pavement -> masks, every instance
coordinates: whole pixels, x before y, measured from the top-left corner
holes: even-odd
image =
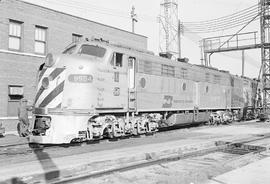
[[[207,184],[269,184],[270,182],[270,173],[269,175],[270,167],[270,156],[266,158],[258,161],[245,166],[226,173],[213,178],[209,181],[208,180]]]
[[[269,133],[270,131],[270,122],[268,129],[266,125],[266,127],[250,127],[237,126],[233,126],[233,128],[230,126],[225,127],[221,128],[220,127],[216,127],[209,129],[204,129],[196,130],[195,132],[211,134],[215,134],[230,135],[251,135],[262,134]]]
[[[2,181],[11,179],[10,181],[15,179],[27,183],[41,180],[45,182],[59,177],[63,177],[79,171],[98,172],[115,167],[119,167],[124,165],[151,159],[156,159],[165,156],[176,154],[181,154],[191,152],[197,150],[215,146],[215,142],[211,140],[197,140],[197,143],[190,144],[192,142],[185,140],[180,140],[178,141],[172,141],[167,143],[153,144],[119,149],[94,152],[80,154],[69,156],[53,158],[50,158],[50,155],[45,152],[41,151],[35,152],[37,159],[36,161],[27,162],[11,164],[0,168],[0,176]],[[15,168],[17,172],[14,173]],[[50,173],[56,173],[54,174],[50,175]]]
[[[5,134],[11,134],[15,133],[17,131],[18,117],[0,117],[0,123],[2,123],[2,127],[6,128],[5,129],[5,133],[6,132]],[[32,119],[32,116],[29,116],[29,120],[31,123]]]
[[[44,150],[34,151],[30,154],[35,154],[36,159],[27,161],[17,162],[11,162],[11,164],[0,165],[0,182],[5,181],[9,183],[19,182],[32,183],[39,181],[46,183],[53,179],[66,177],[77,173],[84,172],[92,173],[99,172],[114,168],[121,167],[127,164],[131,164],[164,157],[165,156],[179,154],[179,155],[205,149],[210,147],[214,147],[216,141],[233,141],[238,139],[242,139],[260,134],[270,133],[269,124],[251,122],[245,125],[237,125],[213,127],[205,127],[197,129],[190,129],[190,135],[195,133],[202,136],[195,137],[191,136],[178,140],[168,140],[167,142],[153,143],[149,142],[143,145],[129,145],[129,147],[113,148],[107,150],[79,153],[58,157],[52,157],[51,153]],[[242,175],[247,174],[249,169],[246,169],[245,172],[236,170],[216,177],[208,182],[216,182],[220,181],[228,184],[233,181],[233,176],[237,176],[241,178]],[[253,174],[249,177],[270,179],[269,177],[264,171],[262,175],[260,170],[264,168],[270,168],[270,158],[264,162],[256,162],[258,165],[247,165],[254,169]],[[0,146],[8,143],[3,140],[9,140],[15,142],[23,142],[28,141],[24,138],[19,138],[16,136],[15,136],[0,140]],[[246,180],[235,180],[237,184],[247,183]],[[252,184],[258,182],[255,178]],[[1,158],[4,159],[8,159],[8,156]],[[158,136],[153,138],[158,140]],[[67,148],[64,152],[68,152]],[[218,183],[210,183],[214,184]]]
[[[0,140],[0,148],[5,146],[16,145],[20,144],[24,144],[28,143],[28,142],[27,138],[23,137],[19,137],[17,132],[8,132],[10,133],[6,133],[5,136],[6,137],[1,137]]]

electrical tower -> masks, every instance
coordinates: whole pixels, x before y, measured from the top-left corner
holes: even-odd
[[[179,22],[178,15],[178,4],[177,0],[162,0],[161,4],[160,5],[159,28],[159,51],[162,53],[167,53],[171,54],[175,58],[179,58],[180,53],[179,52],[178,26]]]
[[[264,119],[269,119],[270,111],[270,6],[270,0],[260,0],[261,10],[260,24],[261,28],[261,50],[262,68],[262,72],[263,92],[263,107]]]

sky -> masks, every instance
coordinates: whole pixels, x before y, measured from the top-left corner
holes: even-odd
[[[160,6],[161,0],[23,0],[25,1],[44,6],[78,16],[129,31],[131,31],[132,25],[131,23],[130,12],[133,5],[135,8],[135,12],[138,17],[138,21],[135,25],[135,33],[148,36],[148,49],[158,54],[159,42],[159,26],[157,17],[160,15]],[[194,22],[210,20],[235,13],[258,3],[258,0],[178,0],[178,11],[179,17],[182,22]],[[203,38],[215,36],[219,36],[233,34],[241,28],[241,26],[234,29],[204,34],[192,33],[183,33],[181,37],[181,56],[189,58],[189,63],[196,64],[201,64],[201,51],[199,47],[199,41]],[[230,52],[219,54],[216,53],[212,55],[211,60],[212,66],[223,70],[227,70],[234,74],[241,75],[241,57],[242,59],[241,51],[236,52]],[[245,67],[245,76],[253,78],[258,77],[261,61],[259,49],[245,51],[246,66]],[[256,31],[260,32],[258,20],[245,28],[242,32]]]

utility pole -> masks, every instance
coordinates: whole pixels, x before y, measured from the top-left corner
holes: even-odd
[[[270,10],[269,6],[270,4],[270,0],[260,0],[260,4],[261,14],[260,19],[261,39],[261,53],[262,73],[263,93],[263,116],[260,118],[265,120],[270,118],[269,117],[270,113],[269,114],[270,106],[270,102],[269,104],[270,96]]]
[[[135,30],[135,22],[138,22],[137,18],[137,14],[135,14],[135,8],[136,7],[132,6],[131,14],[132,24],[132,31],[134,34]]]

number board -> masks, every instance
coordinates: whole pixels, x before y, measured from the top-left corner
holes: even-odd
[[[93,81],[93,77],[92,75],[80,74],[71,74],[73,75],[69,75],[68,79],[70,82],[77,83],[92,83]]]

